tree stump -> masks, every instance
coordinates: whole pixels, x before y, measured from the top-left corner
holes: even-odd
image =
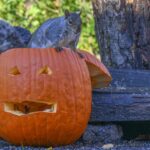
[[[150,13],[150,0],[92,0],[95,22],[95,26],[96,34],[100,50],[100,55],[101,53],[102,60],[106,66],[114,68],[138,69],[150,69]]]

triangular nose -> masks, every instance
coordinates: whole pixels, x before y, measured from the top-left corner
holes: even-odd
[[[13,66],[15,67],[11,68],[9,74],[12,75],[17,75],[21,74],[17,66]]]

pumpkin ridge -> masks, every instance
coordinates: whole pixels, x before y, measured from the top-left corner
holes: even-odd
[[[37,79],[37,59],[36,55],[38,52],[32,49],[32,53],[30,55],[32,63],[32,73],[33,71],[36,72],[32,74],[33,80],[32,78],[33,87],[32,85],[33,88],[32,90],[33,92],[31,92],[36,94],[33,94],[32,98],[33,97],[36,97],[38,95],[34,92],[35,91],[37,88],[37,81],[36,83]],[[34,59],[34,57],[35,57],[35,58]],[[32,94],[31,94],[31,95],[32,95]]]
[[[39,92],[38,84],[40,79],[38,77],[37,71],[39,68],[40,67],[38,61],[39,63],[38,52],[37,50],[35,53],[35,60],[36,58],[35,66],[36,70],[35,79],[35,91],[36,89],[40,96],[40,90]],[[37,81],[38,81],[38,82],[37,83]],[[38,97],[37,98],[38,100]]]
[[[45,93],[45,77],[44,80],[42,76],[41,79],[42,77],[42,89],[40,99],[41,101],[41,96],[42,98]],[[45,66],[44,65],[43,51],[40,51],[40,55],[41,63],[41,67]],[[46,52],[46,48],[44,51]],[[38,50],[40,50],[39,48]]]
[[[3,86],[2,90],[4,87],[5,91],[4,89],[5,93],[4,91],[4,98],[5,96],[7,100],[8,96],[8,93],[6,93],[7,89],[7,86],[5,85],[8,85],[8,80],[6,79],[7,71],[7,67],[9,64],[8,60],[9,56],[7,59],[2,60],[4,63],[5,68],[3,72],[2,78],[4,78],[3,81],[4,79]],[[3,66],[2,65],[2,67],[3,67]],[[13,92],[13,89],[12,90]]]
[[[49,56],[49,60],[51,63],[54,69],[57,67],[56,56],[55,56],[57,52],[55,51],[57,50],[53,49],[49,48],[48,50]],[[57,99],[57,96],[55,95],[54,94],[56,94],[56,89],[57,89],[57,95],[60,95],[59,88],[59,80],[58,82],[59,79],[56,80],[54,76],[54,80],[50,80],[52,81],[50,82],[54,84],[51,84],[52,87],[52,85],[56,88],[53,89],[54,90],[52,94],[53,94],[52,96],[52,97],[56,97]],[[59,125],[60,124],[56,124],[53,128],[54,131],[58,129],[56,128],[60,128]],[[46,124],[52,124],[52,121],[48,120],[50,119],[48,118],[47,122],[51,122]],[[51,132],[51,129],[47,127],[48,129],[48,133]],[[59,104],[57,110],[57,112],[59,108],[60,110],[60,108]],[[56,140],[56,143],[58,143],[58,137]],[[59,60],[60,61],[58,58],[57,61]],[[58,114],[57,114],[58,116],[60,115]],[[57,137],[59,135],[58,133]]]
[[[46,52],[42,51],[41,50],[42,54],[42,67],[46,65],[47,65],[47,60],[49,60],[44,58],[46,58],[47,50],[44,51]],[[46,92],[47,94],[47,87],[46,89],[47,85],[47,79],[45,77],[43,81],[44,81],[44,87],[43,92],[44,96]],[[47,98],[46,97],[46,99],[47,99]]]
[[[82,89],[82,93],[84,93],[82,97],[83,101],[82,102],[82,106],[84,102],[84,106],[86,106],[86,108],[87,108],[87,102],[86,104],[85,94],[88,94],[84,92],[86,91],[85,88],[86,90],[86,86],[82,86],[85,85],[86,85],[85,78],[86,77],[85,74],[87,73],[88,74],[89,74],[88,69],[86,69],[84,70],[83,72],[83,68],[80,67],[84,65],[86,66],[84,67],[87,68],[86,64],[85,63],[78,55],[79,54],[77,54],[73,55],[73,56],[76,63],[76,67],[78,68],[80,76],[79,74],[80,79],[79,77],[80,82],[79,80],[81,87],[82,85],[81,89]],[[86,117],[88,113],[89,112],[86,113],[85,111]],[[85,73],[85,71],[85,70],[88,71]],[[76,107],[78,108],[77,104]],[[71,52],[74,53],[76,52]],[[90,77],[89,80],[90,82]],[[89,109],[85,109],[86,110],[87,110]],[[89,84],[90,86],[90,83]],[[78,113],[78,110],[77,111]]]
[[[55,71],[54,67],[53,69],[53,63],[54,59],[50,54],[48,49],[45,54],[45,59],[48,55],[48,58],[46,64],[50,70],[51,72],[51,74],[47,75],[49,74],[44,75],[47,76],[47,80],[45,82],[47,87],[48,85],[50,88],[49,90],[48,88],[46,93],[49,93],[50,90],[54,88],[52,88],[52,83],[51,85],[52,81],[54,86]],[[50,98],[48,99],[53,99],[51,94],[53,93],[51,92],[52,93],[48,96]],[[54,51],[52,53],[56,51],[53,49],[50,51]]]
[[[46,116],[45,120],[46,122],[46,133],[48,133],[48,118]],[[45,138],[46,142],[47,144],[48,142],[48,136],[49,135],[45,134],[46,140]]]
[[[70,65],[70,63],[67,63],[67,60],[66,63],[68,66],[69,69],[66,69],[69,70],[69,72],[71,72],[70,75],[72,80],[70,81],[72,85],[72,91],[75,91],[77,89],[75,88],[75,84],[72,81],[75,78],[73,76],[74,76],[74,73],[72,73],[72,66]],[[74,96],[74,98],[73,98],[73,103],[74,103],[74,116],[73,117],[74,117],[73,123],[74,122],[74,126],[76,121],[77,121],[77,118],[75,114],[77,112],[77,105],[76,105],[76,96]],[[76,60],[76,58],[73,53],[69,51],[70,54],[70,57],[68,57],[68,62],[71,62],[73,58],[74,60]],[[67,53],[65,53],[65,56],[67,56]],[[73,95],[73,92],[72,92]],[[68,71],[67,71],[68,72]]]
[[[37,141],[37,145],[40,145],[40,143],[38,139],[37,140],[38,135],[38,132],[37,123],[36,119],[39,119],[39,116],[37,116],[37,118],[34,117],[33,121],[32,119],[32,124],[33,122],[35,133],[34,131],[32,136],[35,138],[32,138],[36,141]],[[33,66],[31,65],[31,70],[30,71],[29,74],[31,77],[30,85],[31,89],[30,90],[30,94],[29,94],[31,98],[33,96],[32,92],[34,92],[33,85],[34,87],[33,76],[31,73],[31,71],[32,69],[33,72]],[[29,62],[30,65],[32,61],[32,59],[35,59],[31,57],[34,57],[34,54],[37,52],[33,50],[35,49],[30,49],[28,50],[29,52],[29,57],[28,55],[30,62],[29,60],[30,64]],[[41,50],[39,54],[41,57]],[[43,62],[41,58],[41,64]],[[39,50],[38,48],[37,51]],[[29,65],[28,67],[30,67]],[[29,117],[31,117],[30,115]],[[34,141],[33,142],[34,144]]]
[[[65,80],[60,83],[63,84],[63,98],[67,99],[68,97],[68,86],[67,81],[68,83],[68,79],[67,77],[71,78],[70,77],[70,69],[67,56],[66,54],[67,50],[65,49],[61,52],[59,53],[62,55],[58,55],[58,58],[59,62],[58,60],[59,66],[61,63],[62,67],[63,70],[60,70],[60,74],[64,75],[63,76],[67,75],[68,76],[64,79]],[[60,132],[58,136],[57,142],[58,141],[62,141],[62,132]],[[61,125],[65,127],[66,126],[67,126],[66,122],[64,120],[63,122],[62,120]],[[71,102],[69,101],[64,100],[66,101],[65,108],[69,105],[67,104]],[[64,59],[62,62],[60,61],[61,59],[62,56]],[[58,83],[59,90],[60,89],[62,90],[59,85]],[[65,66],[65,71],[63,67],[63,66]],[[69,85],[70,83],[71,82],[73,81],[69,81]],[[70,95],[70,91],[69,92],[69,97]],[[64,111],[66,112],[66,108]],[[70,57],[70,52],[69,55]],[[73,89],[69,89],[71,90]]]
[[[29,49],[28,52],[28,56],[27,57],[29,58],[27,66],[28,69],[30,66],[29,72],[27,72],[27,74],[26,78],[28,77],[32,77],[31,78],[29,82],[29,86],[30,88],[29,93],[29,97],[30,97],[34,96],[32,95],[33,91],[33,87],[34,85],[33,80],[33,76],[31,72],[33,71],[33,69],[32,65],[28,65],[31,64],[32,64],[32,56],[33,52],[32,54],[32,49]],[[25,79],[25,83],[26,81],[27,79]]]
[[[92,100],[92,93],[91,89],[92,89],[90,77],[90,76],[89,74],[88,80],[89,81],[85,81],[84,85],[85,84],[87,83],[85,82],[89,82],[89,86],[84,86],[84,90],[85,96],[84,94],[84,99],[86,99],[86,94],[89,94]],[[93,104],[91,102],[89,103],[85,102],[86,104],[86,109],[87,111],[89,107],[90,107],[90,111],[88,112],[87,113],[90,119],[91,105]],[[89,72],[87,66],[85,62],[84,63],[85,67],[87,68],[86,72],[83,72],[83,77],[84,79],[86,75],[90,73]],[[87,92],[87,88],[88,88],[90,92],[89,93],[85,93],[86,90]],[[88,105],[90,104],[90,106]]]
[[[27,127],[27,132],[29,132],[29,126],[27,124],[26,129]],[[27,139],[28,140],[26,136],[25,137],[25,143],[27,143]],[[27,123],[29,120],[28,115],[27,117],[26,115]],[[33,139],[34,135],[32,135],[32,136],[32,141],[34,138]],[[23,128],[24,130],[24,125]],[[22,121],[23,123],[23,120]]]
[[[39,136],[40,137],[38,141],[38,145],[41,145],[42,144],[42,140],[44,140],[42,139],[42,135],[44,135],[42,134],[44,132],[44,134],[46,134],[44,129],[44,131],[41,131],[41,133],[40,134],[38,134],[39,132],[38,131],[39,131],[39,129],[43,130],[43,128],[41,127],[41,124],[36,123],[36,134],[38,138],[38,135],[41,135]],[[44,51],[40,51],[40,55],[41,57],[40,58],[41,58],[41,65],[42,65],[42,67],[46,65],[46,61],[47,59],[45,59],[45,54],[47,52],[47,49],[44,49]],[[45,78],[43,79],[43,90],[42,90],[42,94],[43,94],[42,97],[43,97],[43,95],[45,95],[46,92],[48,92],[46,91],[46,87],[47,87],[46,81]],[[40,120],[41,116],[40,114],[39,115],[37,115],[37,119]],[[36,72],[37,72],[37,69]]]
[[[48,60],[47,61],[48,61],[48,64],[51,64],[53,66],[54,65],[54,57],[52,57],[52,55],[50,55],[50,51],[52,51],[51,54],[53,54],[54,49],[51,50],[51,49],[49,49],[47,51]],[[47,132],[45,133],[46,139],[45,140],[46,140],[46,143],[48,143],[50,141],[48,140],[48,135],[46,133],[49,133],[49,130],[48,130],[48,118],[46,117],[46,130],[45,131]],[[50,89],[52,89],[52,85],[50,84],[49,88],[50,87]],[[54,83],[54,81],[52,80],[53,78],[51,77],[52,78],[50,81]],[[51,69],[52,70],[52,74],[53,74],[53,70]],[[51,66],[49,66],[50,68]],[[52,96],[50,98],[52,98]],[[57,113],[57,111],[56,112]],[[53,84],[54,85],[54,84]],[[55,88],[56,89],[56,88]],[[57,106],[58,107],[58,106]],[[58,108],[57,109],[58,109]]]
[[[20,66],[20,63],[17,62],[19,62],[19,58],[23,57],[22,56],[22,53],[18,50],[14,52],[14,58],[15,56],[14,61],[14,62],[19,70],[20,71],[20,75],[19,75],[15,77],[15,76],[11,78],[11,80],[15,80],[13,79],[16,78],[16,82],[14,81],[17,87],[16,89],[15,87],[15,90],[13,94],[14,95],[19,95],[15,97],[19,97],[20,100],[22,97],[19,90],[19,93],[17,89],[20,89],[23,83],[22,81],[23,73]],[[9,98],[11,98],[10,96]],[[10,58],[10,55],[9,56]],[[17,57],[18,56],[20,57]]]
[[[26,138],[24,129],[23,125],[23,121],[24,120],[20,119],[20,126],[23,138],[23,139],[25,142],[26,144],[26,139],[25,136]],[[19,134],[21,134],[20,132]]]
[[[31,76],[31,72],[30,69],[32,69],[32,67],[29,66],[29,65],[31,61],[29,60],[33,59],[29,57],[32,57],[30,55],[30,51],[32,51],[32,49],[27,49],[27,51],[23,50],[23,57],[25,54],[26,57],[21,58],[23,59],[22,62],[24,70],[23,75],[23,80],[25,81],[21,82],[25,85],[23,85],[24,87],[23,91],[26,98],[27,97],[28,98],[29,97],[30,99],[32,90],[31,84],[32,85],[29,77]],[[27,69],[30,67],[29,72],[27,72]],[[28,58],[28,60],[26,63],[26,58]]]
[[[80,70],[81,72],[81,70],[78,60],[79,62],[79,56],[77,54],[76,55],[74,51],[71,52],[74,53],[74,58],[76,65],[77,69],[78,67],[77,72],[79,69],[79,81],[77,81],[81,84],[83,80],[82,76]],[[78,105],[75,101],[76,105],[75,106],[76,108],[76,112],[78,112]],[[78,121],[78,119],[79,119],[77,115],[76,116],[76,121]],[[77,93],[78,91],[77,87],[76,86],[75,89]],[[81,92],[81,91],[80,90],[80,92]]]
[[[20,92],[19,93],[17,89],[21,89],[22,84],[24,84],[22,80],[23,76],[24,71],[23,73],[21,69],[22,63],[20,65],[19,60],[17,57],[18,54],[20,59],[21,57],[22,59],[22,55],[21,51],[17,50],[19,51],[16,51],[15,56],[15,63],[19,69],[21,73],[18,77],[17,75],[16,78],[17,82],[16,80],[17,83],[15,83],[17,86],[15,93],[13,94],[17,94],[18,92],[18,96],[20,100],[22,97],[21,93]],[[23,51],[24,51],[24,50],[23,49]],[[21,59],[21,61],[22,61],[22,60]]]
[[[48,65],[50,63],[50,59],[51,59],[53,63],[53,60],[49,52],[49,48],[47,51],[47,55],[49,59],[48,60]],[[45,120],[46,122],[46,128],[45,126],[46,129],[46,133],[49,133],[48,128],[48,120],[47,116]],[[49,135],[45,134],[46,139],[45,140],[47,144],[48,142],[48,136]],[[50,87],[51,89],[51,86]]]
[[[56,55],[54,54],[55,50],[53,49],[51,50],[51,49],[48,49],[48,51],[47,51],[47,56],[48,56],[48,64],[51,64],[51,66],[48,66],[51,67],[51,69],[53,73],[53,70],[55,67],[53,68],[53,67],[51,67],[51,66],[57,66],[55,65],[55,60],[54,59],[55,57],[54,56]],[[57,85],[58,83],[56,83],[58,81],[54,82],[55,74],[52,73],[53,74],[53,76],[51,76],[51,80],[49,81],[54,84],[50,84],[50,89],[52,89],[52,85],[56,87],[54,88],[55,90],[59,88],[56,88],[57,87],[59,86]],[[53,99],[54,96],[53,95],[50,97],[51,98]],[[50,51],[52,51],[50,55]],[[52,93],[53,94],[53,92]]]
[[[20,78],[18,80],[19,83],[21,83],[18,88],[20,89],[22,87],[20,86],[25,87],[25,83],[26,85],[25,80],[25,76],[23,71],[21,70],[20,69],[21,73]],[[18,57],[17,61],[20,62],[20,61],[23,63],[19,63],[20,67],[20,68],[24,68],[24,61],[23,57],[24,53],[24,49],[21,54],[21,51],[20,53],[20,57]],[[23,95],[19,95],[21,96],[18,98],[22,99],[25,95],[25,92],[23,92]],[[24,91],[24,89],[22,90]]]
[[[6,92],[7,90],[7,86],[6,86],[8,82],[5,76],[7,73],[8,59],[4,59],[5,67],[4,76],[2,77],[5,77],[4,80],[3,84],[4,83],[3,87],[5,90]],[[8,99],[8,93],[5,93],[5,94]]]
[[[82,59],[83,58],[79,58],[81,57],[77,54],[76,55],[76,60],[75,58],[76,63],[76,67],[78,68],[80,76],[80,79],[79,77],[82,91],[80,92],[84,93],[83,95],[82,93],[82,100],[85,100],[81,102],[84,103],[85,107],[86,106],[85,97],[85,90],[85,86],[82,85],[86,84],[84,82],[84,75],[83,75],[85,70],[86,70],[85,68],[84,72],[82,68],[80,67],[85,64],[84,63]],[[78,109],[78,106],[77,107]],[[86,112],[85,113],[86,115]]]

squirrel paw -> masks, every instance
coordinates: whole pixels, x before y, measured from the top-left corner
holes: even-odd
[[[76,53],[78,54],[80,58],[84,58],[84,55],[82,53],[78,52]]]
[[[64,50],[62,47],[57,47],[55,48],[57,52],[60,52]]]

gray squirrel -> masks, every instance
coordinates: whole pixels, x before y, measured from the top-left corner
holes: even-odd
[[[18,26],[14,26],[14,30],[15,28],[16,32],[18,32],[18,33],[22,39],[25,45],[27,45],[31,37],[31,35],[30,31],[22,27]]]
[[[14,48],[25,47],[25,44],[22,38],[19,34],[15,29],[15,28],[5,21],[1,19],[0,20],[0,53],[5,52],[7,50]]]
[[[41,25],[33,34],[30,41],[29,40],[28,47],[31,48],[45,48],[52,47],[57,49],[58,51],[63,50],[62,46],[63,47],[71,48],[72,50],[76,51],[76,49],[79,39],[81,31],[81,27],[82,23],[80,16],[81,12],[70,13],[70,12],[66,10],[64,16],[51,19],[48,20]]]

